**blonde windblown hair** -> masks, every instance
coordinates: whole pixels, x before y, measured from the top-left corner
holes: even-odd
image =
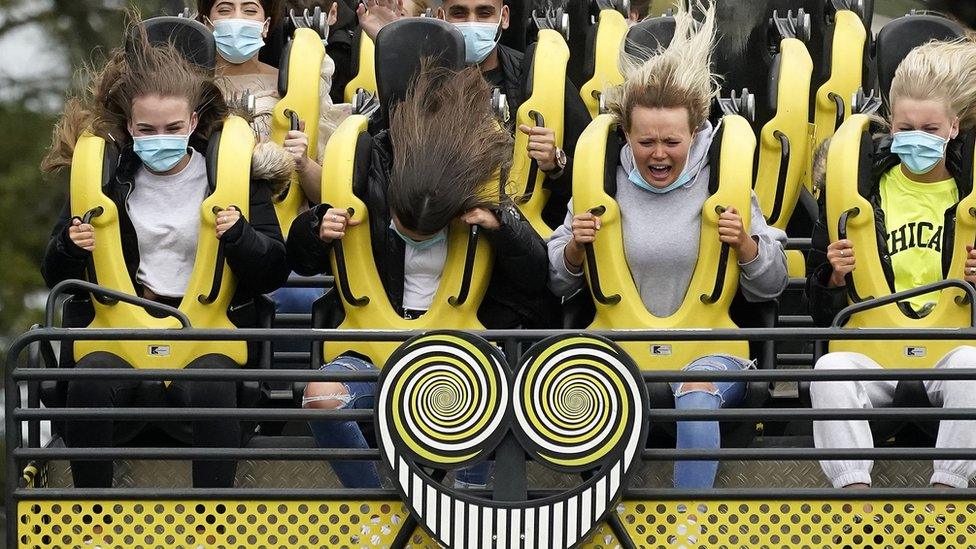
[[[976,44],[970,38],[949,42],[931,41],[912,50],[899,65],[894,76],[889,96],[892,105],[902,98],[918,100],[933,100],[943,102],[946,106],[950,115],[959,117],[961,130],[976,128]]]
[[[711,71],[711,56],[715,38],[715,6],[710,1],[706,6],[698,2],[697,7],[705,16],[699,24],[684,6],[684,2],[680,2],[675,17],[676,26],[673,39],[667,48],[661,47],[642,56],[634,56],[621,51],[620,68],[625,78],[625,82],[606,91],[607,106],[627,134],[631,128],[631,115],[635,107],[656,108],[687,108],[690,127],[694,131],[708,118],[713,97],[717,95],[719,88],[716,78]]]

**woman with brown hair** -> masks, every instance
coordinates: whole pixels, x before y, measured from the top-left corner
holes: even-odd
[[[363,198],[367,205],[374,258],[390,304],[406,318],[422,316],[432,303],[446,262],[448,225],[455,219],[482,227],[495,255],[490,283],[477,314],[484,327],[496,329],[539,326],[545,321],[546,249],[542,240],[508,197],[500,195],[500,187],[485,183],[504,181],[511,155],[511,137],[499,123],[490,106],[491,91],[476,67],[457,72],[441,68],[424,68],[404,100],[394,108],[389,129],[373,137],[369,174]],[[328,263],[332,243],[343,238],[350,222],[346,204],[322,204],[296,218],[288,238],[289,261],[296,272],[305,275],[319,274]],[[307,386],[303,401],[306,408],[372,408],[374,383],[314,382]],[[318,446],[367,448],[366,440],[354,421],[315,421],[310,424]],[[379,487],[375,465],[369,462],[333,462],[333,467],[346,487]],[[368,358],[348,352],[321,368],[336,371],[374,369]],[[457,473],[458,482],[483,486],[487,476],[487,466]]]
[[[74,144],[85,129],[121,148],[114,175],[101,189],[116,205],[123,258],[137,296],[178,307],[187,288],[197,253],[201,205],[217,184],[208,177],[205,155],[210,137],[221,125],[228,110],[213,80],[182,57],[171,45],[151,46],[143,36],[127,48],[114,51],[105,67],[95,76],[89,97],[71,100],[54,132],[52,148],[41,167],[49,172],[71,164]],[[271,203],[272,188],[252,169],[248,220],[232,205],[218,212],[213,235],[223,243],[227,264],[238,281],[233,303],[245,302],[284,283],[288,274],[283,238]],[[93,226],[70,214],[70,204],[66,204],[52,233],[41,270],[49,287],[68,279],[86,279],[86,267],[96,247],[110,244],[97,242]],[[137,398],[138,380],[83,380],[68,382],[67,407],[105,407],[128,406]],[[236,383],[227,381],[175,382],[164,388],[162,382],[156,385],[167,403],[193,407],[236,407]],[[237,421],[212,420],[193,423],[192,444],[203,447],[240,447],[241,428]],[[113,421],[66,421],[64,439],[68,446],[104,447],[112,445]],[[193,485],[200,487],[230,487],[234,481],[236,462],[202,461],[193,463]],[[113,476],[111,461],[72,461],[72,474],[77,487],[111,487]],[[132,368],[123,358],[107,352],[93,352],[79,359],[76,368]],[[187,364],[185,368],[232,368],[237,363],[222,354],[207,354]],[[275,180],[286,181],[294,165],[284,155],[278,162]]]

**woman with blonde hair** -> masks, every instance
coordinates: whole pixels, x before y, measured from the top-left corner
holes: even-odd
[[[972,157],[964,151],[960,133],[976,129],[976,43],[968,39],[951,42],[930,42],[912,50],[897,68],[890,90],[890,130],[874,141],[873,169],[870,189],[866,197],[873,205],[882,270],[892,291],[903,291],[949,278],[961,278],[976,284],[976,251],[971,250],[963,272],[949,272],[953,247],[956,210],[959,200],[973,191]],[[847,238],[830,243],[824,204],[821,199],[821,214],[814,230],[807,289],[810,310],[817,324],[829,326],[838,312],[847,305],[846,278],[855,268],[859,252]],[[868,408],[891,405],[898,382],[890,380],[812,382],[809,389],[814,408]],[[814,438],[817,448],[871,448],[874,442],[867,420],[814,421]],[[930,401],[938,407],[976,407],[976,380],[928,380],[923,382]],[[835,487],[865,487],[871,485],[871,460],[821,462],[822,468]],[[936,486],[966,487],[976,472],[975,460],[937,460],[930,483]],[[976,421],[943,421],[935,445],[940,448],[976,448]],[[836,352],[822,356],[815,369],[878,369],[883,366],[859,352]],[[940,359],[935,368],[967,368],[976,366],[976,346],[961,346]],[[914,297],[898,305],[907,316],[918,318],[928,314],[938,293]]]
[[[705,15],[700,27],[686,10],[679,8],[673,42],[665,49],[654,51],[647,60],[624,56],[622,62],[626,82],[608,91],[608,104],[626,139],[616,170],[616,199],[620,208],[626,260],[646,308],[654,316],[667,317],[674,313],[683,301],[698,259],[702,207],[709,194],[709,152],[717,129],[709,122],[710,104],[718,89],[709,67],[714,38],[714,6],[699,7]],[[741,269],[740,288],[749,301],[774,300],[786,286],[785,234],[766,225],[754,194],[751,206],[752,227],[746,227],[735,207],[721,214],[716,238],[734,249]],[[559,296],[568,297],[583,288],[584,245],[594,242],[601,225],[600,217],[591,213],[572,214],[572,203],[563,225],[556,230],[549,243],[549,287]],[[739,404],[745,396],[744,382],[689,382],[672,384],[676,409],[714,409]],[[721,444],[718,422],[678,422],[677,427],[677,448],[717,448]],[[683,488],[707,488],[713,485],[717,470],[717,462],[696,461],[675,463],[675,486]],[[747,358],[712,354],[693,361],[684,370],[739,370],[753,366]]]
[[[55,131],[52,147],[41,168],[50,172],[71,164],[74,144],[86,128],[121,149],[113,177],[102,186],[102,192],[116,204],[122,256],[137,296],[177,307],[183,299],[197,255],[201,204],[215,189],[216,182],[209,179],[205,156],[211,135],[220,128],[228,110],[212,78],[186,60],[171,45],[151,46],[143,34],[127,48],[118,48],[101,71],[93,76],[92,90],[87,98],[70,100]],[[227,265],[238,281],[232,304],[244,303],[283,284],[288,274],[284,243],[271,201],[272,187],[252,168],[248,219],[233,205],[218,212],[212,232],[223,243]],[[67,279],[86,279],[86,266],[97,246],[112,245],[97,240],[93,226],[71,215],[71,204],[66,203],[51,235],[41,269],[46,282],[51,287]],[[131,379],[84,379],[68,381],[66,403],[68,407],[124,407],[145,396],[146,387]],[[189,407],[237,407],[237,387],[234,381],[175,381],[166,387],[161,383],[152,385],[161,401]],[[242,430],[236,420],[193,421],[192,444],[201,447],[240,447]],[[113,442],[113,421],[68,421],[62,434],[68,447],[108,447]],[[193,482],[196,487],[229,487],[234,484],[235,461],[194,461]],[[72,473],[76,487],[112,487],[112,461],[71,461]],[[75,368],[132,368],[131,364],[111,352],[94,352],[79,359]],[[237,364],[226,355],[211,353],[194,360],[185,368],[233,368]],[[273,178],[280,183],[286,181],[295,165],[284,155]]]

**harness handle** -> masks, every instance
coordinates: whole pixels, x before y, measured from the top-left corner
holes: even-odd
[[[790,141],[788,136],[781,131],[776,130],[773,135],[779,140],[781,147],[781,156],[775,197],[772,211],[767,221],[768,225],[772,225],[778,221],[781,214],[785,192],[786,184],[786,180],[788,176],[789,166],[791,155]]]
[[[470,289],[478,243],[480,226],[476,225],[470,225],[465,260],[461,284],[458,295],[449,297],[448,301],[451,306],[458,307],[464,304],[467,300]]]
[[[182,328],[192,328],[190,320],[183,312],[174,307],[97,285],[90,282],[74,279],[69,279],[59,283],[52,288],[47,299],[45,315],[45,326],[52,327],[54,322],[55,308],[59,297],[68,292],[75,289],[87,291],[93,295],[100,295],[112,298],[115,302],[119,301],[141,307],[148,312],[155,312],[176,318],[180,323]]]
[[[337,269],[337,273],[335,273],[335,283],[340,291],[344,301],[353,306],[359,307],[364,306],[370,302],[369,296],[357,297],[352,293],[349,284],[349,280],[346,267],[343,248],[341,239],[336,239],[332,241],[332,247],[335,257]],[[355,210],[351,207],[346,210],[350,217],[354,214]]]
[[[593,247],[593,243],[584,243],[584,249],[589,281],[594,298],[598,302],[604,305],[615,305],[621,301],[621,297],[618,293],[609,296],[605,295],[602,289],[600,281],[596,256]],[[596,216],[602,216],[606,211],[605,205],[602,205],[589,209],[588,212]]]
[[[971,303],[976,297],[976,288],[963,280],[955,279],[946,279],[926,285],[876,298],[868,298],[863,301],[849,305],[840,311],[836,316],[832,324],[832,328],[838,328],[854,314],[904,300],[909,298],[948,288],[958,288],[963,290]],[[971,309],[971,327],[976,327],[976,308]]]
[[[721,246],[718,267],[716,273],[716,280],[711,294],[700,294],[701,303],[710,304],[716,303],[721,297],[724,285],[728,262],[728,258],[730,254],[730,245],[723,242]],[[719,205],[715,207],[716,213],[721,214],[725,212],[727,208]]]
[[[97,275],[94,260],[93,254],[89,254],[85,262],[85,267],[87,279],[93,284],[98,285]],[[74,217],[85,224],[90,224],[93,218],[101,216],[104,212],[103,206],[97,206],[89,210],[79,217]],[[103,305],[114,305],[118,301],[103,294],[95,293],[91,293],[92,297],[99,303]]]
[[[530,164],[526,186],[526,190],[520,198],[518,202],[523,203],[528,202],[531,198],[534,192],[539,169],[537,160],[533,158],[530,160]],[[529,116],[532,117],[537,127],[545,127],[545,120],[542,114],[533,110],[529,110]]]
[[[289,118],[290,122],[290,131],[298,131],[300,127],[300,119],[297,113],[293,110],[289,109],[285,109],[282,113]]]
[[[210,304],[216,301],[221,289],[223,272],[225,263],[225,242],[221,237],[218,241],[216,257],[216,262],[214,272],[214,276],[210,292],[206,295],[200,294],[197,298],[200,303],[205,304]],[[213,206],[212,211],[215,216],[223,209],[219,206]],[[238,211],[241,211],[237,206],[231,205],[227,208],[232,208]]]
[[[843,212],[840,217],[838,223],[838,236],[840,240],[847,239],[847,225],[850,217],[856,217],[861,211],[858,207],[853,207]],[[861,298],[856,290],[854,279],[852,272],[845,275],[845,281],[848,294],[852,303],[858,303],[867,300],[871,300],[875,299],[872,295],[865,298]]]
[[[839,129],[843,123],[845,118],[845,101],[840,95],[833,92],[830,92],[827,97],[834,102],[836,110],[835,121],[835,132]]]

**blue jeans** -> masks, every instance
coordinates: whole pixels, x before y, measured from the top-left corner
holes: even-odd
[[[357,422],[348,420],[342,421],[329,421],[322,420],[308,422],[317,446],[324,448],[339,448],[368,449],[369,446]],[[379,488],[381,484],[375,462],[358,460],[356,461],[332,461],[330,464],[343,486],[350,488]],[[335,409],[374,409],[374,399],[375,383],[358,381],[344,382],[347,395],[336,395],[332,397],[343,402]],[[341,356],[319,368],[325,371],[358,371],[376,369],[373,365],[356,357]]]
[[[276,290],[269,295],[275,304],[275,309],[277,313],[310,313],[314,301],[323,295],[325,289],[321,288],[300,288],[284,287]]]
[[[713,381],[716,391],[698,389],[684,390],[681,383],[671,383],[676,410],[713,409],[738,405],[745,398],[746,384],[740,381]],[[715,421],[677,421],[676,448],[693,448],[716,449],[720,448],[720,432],[719,423]],[[718,461],[676,461],[674,465],[674,484],[676,488],[700,489],[713,487],[718,467]],[[722,355],[709,355],[697,359],[683,369],[687,371],[721,371],[733,369],[740,370],[752,367],[752,362],[740,358]]]

